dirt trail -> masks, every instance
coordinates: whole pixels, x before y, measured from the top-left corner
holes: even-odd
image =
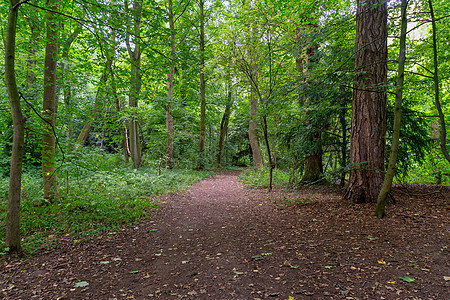
[[[372,216],[372,205],[350,205],[343,203],[338,193],[326,187],[320,190],[308,189],[295,193],[279,191],[269,194],[263,190],[244,189],[238,180],[236,172],[224,172],[197,183],[187,191],[159,197],[160,211],[149,221],[144,221],[135,227],[97,237],[88,242],[76,242],[68,238],[59,248],[45,252],[26,261],[11,261],[4,264],[0,279],[0,294],[6,299],[234,299],[444,299],[449,287],[448,234],[449,219],[448,189],[426,202],[422,197],[416,200],[408,191],[405,198],[397,197],[398,205],[388,208],[389,216],[381,221]],[[408,283],[398,278],[406,276],[416,279],[414,283]]]

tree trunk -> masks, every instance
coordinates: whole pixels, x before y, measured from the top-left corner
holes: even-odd
[[[199,161],[198,168],[203,170],[204,166],[204,154],[205,148],[206,126],[206,91],[204,75],[205,61],[205,43],[204,20],[204,0],[199,0],[200,16],[200,76],[200,101],[201,105],[200,124],[200,131],[199,154]]]
[[[438,112],[440,129],[439,135],[440,141],[440,147],[443,154],[447,161],[450,163],[450,155],[447,148],[446,135],[447,135],[446,131],[445,118],[441,107],[440,100],[440,96],[439,89],[440,91],[438,63],[437,43],[436,32],[437,34],[436,24],[432,2],[431,0],[428,0],[430,10],[430,14],[432,22],[433,49],[434,74],[433,75],[434,80],[435,100],[435,105]]]
[[[18,92],[15,74],[15,58],[16,36],[18,13],[18,0],[11,0],[8,16],[5,44],[5,81],[9,99],[14,129],[11,156],[10,174],[8,200],[6,223],[6,227],[5,246],[9,248],[9,253],[14,254],[22,255],[21,241],[20,236],[20,211],[21,189],[22,165],[24,150],[24,143],[25,119],[22,113],[19,94]]]
[[[376,209],[375,213],[378,218],[384,217],[385,211],[386,197],[391,190],[393,178],[395,174],[395,168],[399,146],[400,129],[401,121],[401,112],[403,91],[404,75],[404,70],[406,55],[406,42],[407,20],[407,16],[406,14],[408,2],[407,0],[401,0],[401,26],[399,58],[398,72],[395,101],[392,145],[390,155],[388,167],[383,183],[382,187],[378,196]]]
[[[376,202],[383,180],[385,147],[386,119],[387,49],[387,2],[378,0],[357,0],[355,69],[357,73],[353,90],[350,156],[350,163],[355,165],[350,172],[349,183],[345,192],[344,198],[355,203]]]
[[[63,88],[64,102],[66,109],[68,115],[72,115],[73,111],[71,105],[72,91],[72,87],[73,81],[65,77],[69,74],[70,70],[70,64],[67,62],[69,54],[70,47],[82,30],[81,26],[75,27],[75,29],[66,40],[63,47],[61,55],[62,65],[62,82]],[[66,135],[69,140],[72,136],[72,130],[73,132],[72,124],[69,122],[67,125],[67,130]]]
[[[140,72],[141,62],[141,48],[139,42],[140,30],[142,7],[140,0],[134,0],[133,5],[133,13],[132,13],[134,24],[134,50],[131,49],[130,34],[127,32],[126,42],[127,48],[131,62],[131,83],[129,95],[129,107],[138,107],[138,100],[141,89],[141,76]],[[141,149],[140,143],[138,122],[134,116],[132,116],[129,121],[129,135],[131,158],[133,162],[133,168],[137,169],[142,166]],[[127,14],[128,16],[128,1],[126,0],[125,3]]]
[[[173,142],[174,138],[173,125],[172,106],[173,96],[174,83],[175,63],[175,53],[176,49],[175,40],[175,25],[172,0],[168,0],[168,11],[170,34],[171,49],[170,52],[170,67],[169,71],[167,75],[167,88],[168,102],[166,105],[166,126],[168,133],[167,139],[166,158],[166,167],[173,168]]]
[[[55,12],[48,12],[47,21],[47,40],[45,54],[44,84],[43,103],[43,122],[42,157],[42,164],[44,199],[52,200],[56,198],[58,193],[55,163],[55,153],[56,139],[55,135],[56,111],[56,73],[58,49],[58,23],[55,19]],[[47,5],[48,9],[55,11],[57,8],[55,0],[48,0]]]
[[[307,119],[306,124],[311,128],[309,133],[305,137],[308,141],[310,152],[305,155],[303,169],[303,175],[301,181],[303,183],[317,183],[322,180],[323,170],[323,154],[321,137],[321,133],[324,129],[326,121],[324,120],[310,120],[319,118],[312,111],[308,111],[305,116]],[[296,58],[296,68],[303,84],[307,86],[310,81],[309,74],[310,70],[311,58],[318,47],[316,45],[308,43],[305,36],[309,31],[313,31],[318,26],[315,24],[302,24],[296,28],[296,41],[301,49],[301,51]],[[303,97],[299,96],[299,102],[300,106],[313,106],[313,101],[318,101],[315,99],[312,100],[308,97]],[[310,126],[314,122],[316,126]]]
[[[229,77],[228,90],[228,97],[226,105],[224,114],[222,118],[220,129],[219,143],[218,146],[217,163],[217,165],[219,168],[222,162],[223,148],[223,147],[225,139],[227,134],[229,121],[231,113],[231,107],[233,103],[232,92],[232,90],[231,73]]]
[[[36,53],[40,35],[39,27],[33,18],[28,18],[29,26],[30,26],[31,34],[29,42],[28,55],[27,61],[26,82],[26,87],[27,93],[26,93],[28,100],[34,99],[35,93],[36,87],[35,89],[36,77],[35,71],[36,65]],[[34,12],[38,9],[33,9]]]
[[[104,87],[106,86],[108,79],[108,73],[112,64],[112,59],[107,58],[107,62],[102,75],[100,79],[99,84],[95,98],[93,111],[84,125],[78,136],[76,141],[76,145],[84,145],[86,142],[92,129],[92,124],[99,118],[102,107],[103,100],[102,95],[103,97],[105,92]]]
[[[249,140],[251,148],[253,155],[253,160],[255,165],[258,170],[263,166],[263,161],[258,142],[257,131],[257,113],[258,99],[255,95],[256,92],[252,85],[252,90],[250,98],[250,110],[249,133]]]

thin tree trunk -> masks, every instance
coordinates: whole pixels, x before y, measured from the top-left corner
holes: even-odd
[[[228,97],[226,105],[224,114],[222,118],[220,129],[220,130],[217,159],[217,165],[219,168],[222,162],[223,150],[224,142],[226,138],[228,129],[229,121],[231,114],[231,108],[233,103],[232,92],[232,87],[231,74],[229,75],[228,92]]]
[[[433,49],[434,72],[433,76],[434,80],[435,98],[435,105],[438,112],[440,124],[440,147],[443,154],[447,161],[450,163],[450,155],[447,148],[446,135],[447,135],[446,130],[445,118],[441,107],[440,100],[440,91],[438,64],[437,42],[436,33],[437,33],[436,24],[432,2],[431,0],[428,0],[430,10],[430,14],[432,22]]]
[[[131,62],[131,84],[129,96],[129,107],[138,107],[138,100],[141,89],[141,76],[140,72],[141,62],[141,49],[138,38],[140,35],[140,30],[142,7],[140,0],[134,0],[133,5],[133,9],[134,33],[135,37],[134,42],[135,46],[134,50],[131,49],[130,36],[127,32],[126,42],[127,48]],[[133,168],[138,169],[142,164],[141,151],[138,122],[135,117],[132,116],[129,121],[129,136],[131,157],[133,162]],[[128,1],[126,0],[125,3],[127,13],[128,11]]]
[[[44,199],[48,199],[52,200],[56,198],[58,193],[57,180],[55,164],[55,154],[56,138],[54,134],[54,130],[56,121],[56,75],[58,48],[58,22],[55,21],[55,14],[52,12],[48,12],[47,21],[47,40],[45,54],[44,84],[43,105],[43,128],[42,151],[42,167],[43,179]],[[55,0],[47,0],[47,7],[51,10],[55,12],[57,8]]]
[[[257,115],[258,99],[255,95],[256,92],[252,85],[252,90],[250,98],[250,110],[249,133],[249,140],[251,148],[253,155],[253,160],[255,165],[258,170],[263,166],[263,161],[258,142],[257,131]]]
[[[203,170],[204,166],[204,154],[205,148],[206,126],[206,92],[205,81],[204,77],[205,59],[205,43],[204,20],[204,0],[199,0],[200,16],[200,76],[200,101],[201,105],[200,124],[200,131],[199,154],[199,161],[198,168]]]
[[[33,99],[35,95],[35,90],[36,76],[35,72],[36,64],[36,53],[40,35],[39,27],[33,18],[28,19],[31,32],[29,43],[27,63],[26,80],[26,88],[27,92],[26,94],[28,99]],[[38,9],[33,9],[34,12]]]
[[[68,62],[67,62],[69,54],[70,47],[82,30],[82,26],[78,26],[70,35],[65,42],[62,51],[61,55],[62,65],[62,70],[63,68],[62,74],[64,102],[66,109],[68,115],[72,115],[71,99],[72,97],[72,81],[67,78],[67,74],[69,74],[70,70],[70,66]],[[67,125],[67,131],[66,135],[68,139],[71,139],[73,129],[70,121]]]
[[[264,138],[268,156],[269,170],[269,187],[268,189],[270,193],[272,190],[273,169],[274,167],[273,165],[271,152],[268,138],[267,119],[265,114],[262,118],[263,122],[263,126]]]
[[[168,12],[169,18],[170,38],[171,45],[170,56],[170,67],[169,71],[167,75],[167,88],[168,102],[166,105],[166,126],[168,133],[167,139],[166,158],[166,166],[169,168],[173,168],[173,142],[174,138],[173,125],[172,106],[173,96],[174,83],[175,63],[175,53],[176,49],[175,40],[175,25],[172,0],[168,0]]]
[[[113,69],[112,64],[113,55],[111,55],[107,56],[111,59],[111,63],[107,64],[109,66],[109,70],[111,78],[111,84],[113,97],[117,112],[120,113],[122,109],[121,106],[121,101],[119,97],[117,92],[117,88]],[[123,123],[120,127],[120,131],[122,135],[122,144],[124,159],[125,163],[129,164],[129,155],[130,155],[128,143],[128,138],[126,126],[125,122],[123,122]],[[114,35],[113,40],[114,46],[115,44],[115,37]],[[115,45],[113,49],[112,48],[112,53],[114,53],[115,49]]]
[[[345,192],[344,198],[353,203],[375,202],[383,182],[386,123],[386,112],[387,104],[386,95],[387,73],[387,2],[379,0],[357,0],[355,69],[357,73],[353,93],[350,156],[350,163],[355,166],[350,172],[349,183]]]
[[[22,113],[19,94],[18,92],[15,74],[15,59],[16,37],[19,2],[18,0],[11,0],[9,9],[5,43],[5,81],[9,99],[14,129],[11,156],[10,174],[6,225],[5,246],[10,249],[8,253],[22,255],[21,241],[20,236],[20,211],[21,189],[22,165],[24,150],[24,145],[25,119]]]
[[[408,1],[406,0],[401,0],[401,23],[400,46],[398,72],[395,101],[394,114],[393,135],[388,168],[377,200],[377,204],[375,213],[378,218],[384,217],[385,213],[386,197],[391,190],[393,178],[395,174],[395,167],[398,153],[400,133],[402,100],[403,94],[404,74],[404,70],[406,55],[406,42],[407,20],[407,14],[406,16]]]
[[[107,59],[106,65],[103,71],[103,73],[100,79],[99,84],[95,98],[93,111],[84,125],[78,136],[76,141],[76,145],[84,145],[91,131],[93,126],[92,124],[99,118],[102,107],[103,100],[102,95],[103,97],[105,93],[104,88],[106,86],[108,79],[108,72],[113,60]]]

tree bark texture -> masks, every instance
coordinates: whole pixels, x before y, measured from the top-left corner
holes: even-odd
[[[9,248],[9,253],[13,253],[22,254],[20,234],[20,211],[21,189],[22,165],[24,150],[25,119],[22,113],[19,94],[18,92],[15,74],[15,59],[16,37],[18,13],[18,0],[11,0],[8,16],[5,44],[5,81],[9,99],[14,128],[12,149],[11,154],[10,179],[9,184],[8,201],[6,223],[6,227],[5,246]]]
[[[384,177],[385,136],[386,130],[386,111],[387,107],[386,98],[387,68],[387,2],[379,0],[357,0],[355,69],[357,73],[354,80],[354,85],[352,105],[352,119],[350,145],[350,163],[355,165],[350,172],[349,183],[345,192],[344,198],[355,203],[376,202]]]
[[[141,2],[138,0],[134,0],[133,5],[133,10],[132,14],[133,18],[134,36],[135,34],[134,43],[134,50],[131,49],[130,38],[129,33],[126,40],[127,48],[131,62],[131,84],[129,94],[129,107],[138,107],[138,101],[141,89],[141,76],[140,72],[141,64],[141,49],[138,38],[140,35],[140,31],[142,8]],[[138,169],[142,164],[141,151],[138,122],[134,116],[132,116],[129,121],[129,143],[132,162],[133,160],[133,168]],[[128,1],[125,0],[126,10],[128,10]]]
[[[200,76],[200,112],[200,130],[199,153],[200,154],[199,161],[199,168],[202,169],[204,168],[204,160],[203,155],[205,150],[206,128],[206,98],[205,75],[204,71],[205,65],[205,41],[204,18],[204,0],[199,0],[200,16]]]
[[[406,15],[408,0],[402,0],[401,5],[401,30],[400,39],[399,60],[397,81],[394,114],[393,135],[388,167],[380,192],[377,199],[377,204],[375,213],[377,217],[382,218],[385,214],[386,197],[391,190],[393,180],[395,173],[395,167],[398,153],[400,133],[402,100],[403,94],[404,74],[405,74],[404,70],[406,57],[406,43],[407,21],[407,15]]]
[[[43,181],[44,199],[55,199],[58,193],[56,171],[55,164],[55,155],[56,139],[54,130],[56,122],[56,74],[58,50],[58,23],[56,20],[54,12],[47,12],[47,39],[45,53],[44,86],[43,97],[43,128],[42,151],[42,165]],[[47,8],[53,11],[57,9],[56,0],[47,0]]]

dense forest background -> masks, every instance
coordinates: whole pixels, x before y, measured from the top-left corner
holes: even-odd
[[[354,80],[362,73],[355,65],[355,56],[362,51],[354,44],[357,33],[357,3],[353,1],[264,1],[197,1],[183,0],[77,1],[4,1],[0,3],[1,56],[6,58],[0,70],[3,75],[0,81],[0,162],[1,232],[5,232],[7,208],[6,199],[11,195],[10,176],[15,121],[23,125],[23,174],[21,178],[22,215],[31,222],[20,230],[33,241],[41,238],[29,233],[56,223],[63,230],[85,232],[89,224],[57,223],[78,211],[90,212],[85,219],[96,215],[105,230],[109,228],[105,221],[123,215],[119,222],[131,222],[145,214],[146,205],[142,199],[203,177],[215,167],[255,167],[255,179],[273,177],[274,184],[285,183],[291,185],[329,183],[345,186],[351,170],[365,167],[350,160]],[[407,23],[400,142],[394,182],[450,184],[450,164],[445,157],[448,135],[445,129],[450,124],[449,109],[450,2],[443,0],[411,1],[406,9]],[[387,80],[381,89],[386,96],[386,149],[383,162],[387,168],[392,141],[400,48],[401,1],[375,2],[371,10],[384,5],[387,11]],[[8,94],[12,80],[8,60],[11,56],[11,32],[8,24],[15,12],[17,20],[13,62],[18,104],[24,118],[15,116],[11,98]],[[133,216],[122,213],[132,201]],[[42,217],[38,210],[54,207]],[[63,211],[67,217],[57,217]]]

